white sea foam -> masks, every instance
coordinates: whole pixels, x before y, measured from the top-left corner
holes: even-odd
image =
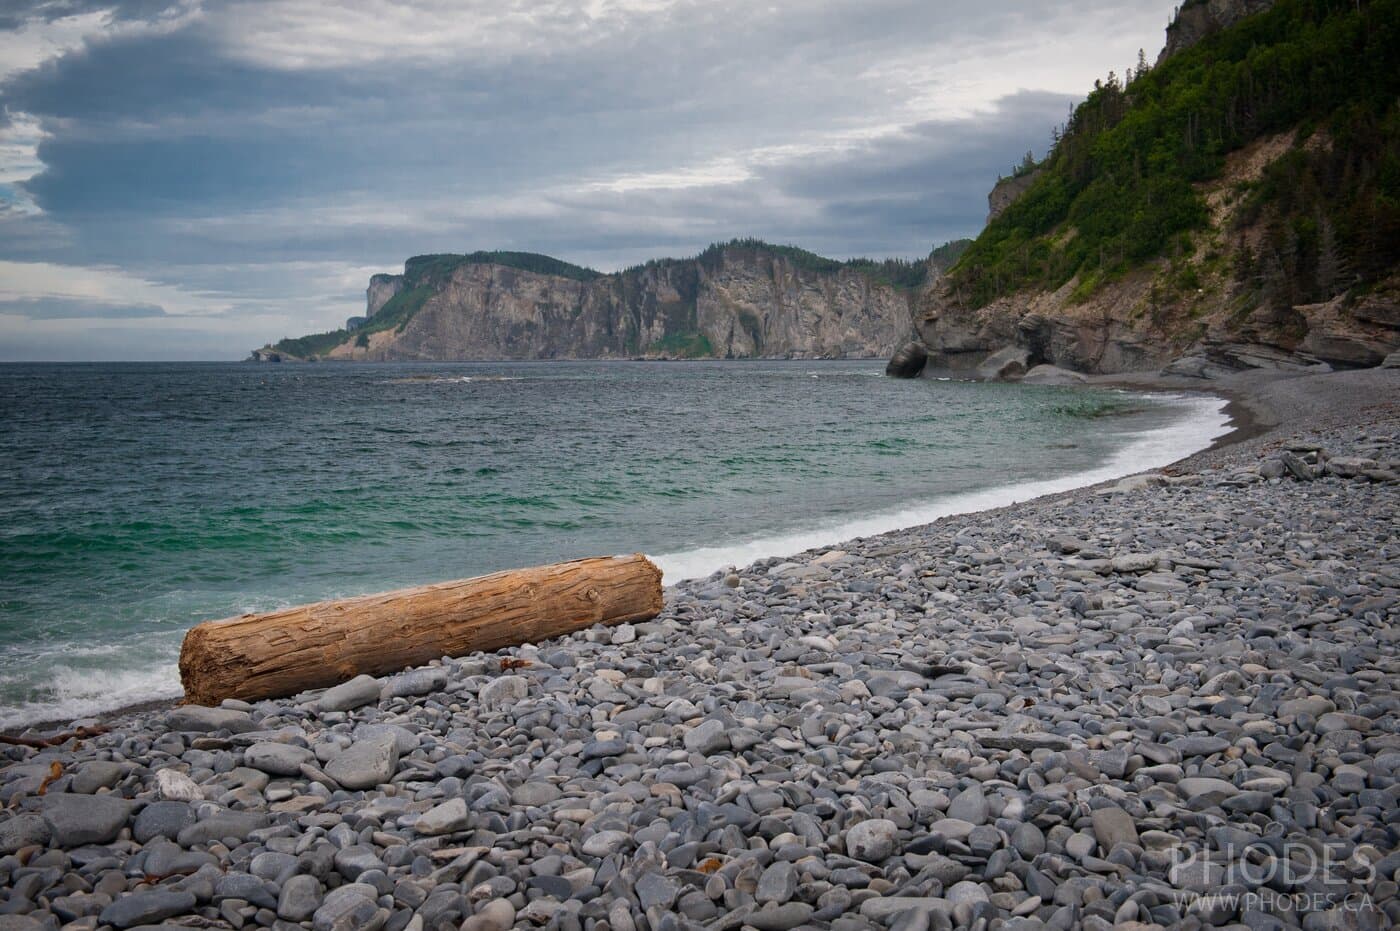
[[[10,707],[0,705],[0,729],[16,728],[42,721],[73,720],[143,702],[177,698],[182,695],[177,666],[170,663],[154,666],[122,669],[98,670],[60,665],[52,667],[47,692],[42,698]]]
[[[1227,402],[1221,398],[1175,397],[1184,415],[1169,426],[1140,433],[1097,468],[1047,480],[1030,481],[941,497],[905,508],[850,519],[826,521],[801,529],[722,546],[705,547],[651,557],[663,571],[665,584],[704,577],[724,567],[745,565],[762,558],[794,554],[816,547],[925,524],[947,516],[992,509],[1162,467],[1204,449],[1231,430],[1231,420],[1223,411]]]

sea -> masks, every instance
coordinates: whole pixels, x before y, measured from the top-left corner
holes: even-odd
[[[884,377],[882,361],[718,361],[356,364],[10,364],[0,370],[0,728],[72,718],[181,694],[176,662],[184,631],[203,620],[593,555],[643,551],[658,561],[669,584],[749,562],[996,506],[1164,465],[1205,447],[1229,429],[1222,401],[1211,397]]]

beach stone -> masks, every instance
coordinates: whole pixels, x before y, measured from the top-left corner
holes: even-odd
[[[430,836],[451,833],[464,830],[469,826],[471,818],[466,801],[461,798],[455,798],[438,805],[419,816],[413,827],[417,833]]]
[[[379,857],[374,847],[363,845],[353,845],[338,850],[334,855],[334,865],[337,871],[350,882],[355,882],[361,874],[372,870],[387,871],[387,866]]]
[[[513,804],[526,807],[540,807],[551,803],[561,798],[563,793],[557,786],[543,782],[531,781],[524,783],[512,790],[511,799]],[[666,781],[661,778],[658,773],[658,781]]]
[[[987,893],[980,884],[969,880],[965,880],[955,884],[948,889],[944,897],[948,903],[955,907],[961,904],[973,904],[989,901]]]
[[[0,914],[0,931],[47,931],[46,926],[29,915],[15,914]]]
[[[123,770],[121,765],[115,762],[98,760],[85,764],[74,776],[70,785],[70,791],[83,794],[92,794],[101,789],[109,789],[115,786],[122,776]]]
[[[257,877],[245,872],[229,872],[217,880],[214,886],[213,900],[217,902],[227,899],[237,899],[261,908],[277,909],[277,898],[266,883]]]
[[[381,734],[376,736],[355,741],[347,748],[331,759],[324,768],[325,773],[342,787],[352,790],[370,789],[378,785],[388,783],[396,771],[399,759],[396,739],[390,734]]]
[[[1176,784],[1176,788],[1181,795],[1189,799],[1209,794],[1220,794],[1226,796],[1232,796],[1241,791],[1234,784],[1226,780],[1210,777],[1188,777],[1179,780]]]
[[[104,844],[115,840],[130,816],[131,804],[124,799],[108,795],[53,794],[44,797],[43,817],[50,830],[52,845],[65,849],[92,844]]]
[[[604,857],[622,849],[632,841],[627,833],[616,830],[602,830],[592,835],[583,842],[581,849],[584,854],[595,857]]]
[[[256,730],[258,726],[247,712],[223,708],[214,708],[196,705],[183,705],[171,710],[167,716],[167,725],[170,730],[184,732],[213,732],[225,730],[235,734]]]
[[[979,785],[972,785],[952,798],[947,809],[947,817],[962,820],[974,825],[981,825],[987,822],[989,811],[988,802]]]
[[[1181,753],[1183,757],[1190,757],[1207,756],[1223,752],[1230,747],[1230,742],[1222,737],[1198,735],[1181,737],[1169,741],[1167,746]]]
[[[1011,844],[1027,861],[1032,860],[1046,851],[1046,839],[1041,829],[1031,822],[1022,822],[1014,831],[1011,836]]]
[[[336,895],[347,891],[351,887],[341,887],[327,895],[321,906],[317,908],[312,919],[312,931],[379,931],[388,920],[388,912],[378,907],[373,896],[375,891],[373,887],[361,886],[358,889],[369,890],[367,894],[356,889],[346,894]]]
[[[22,813],[14,816],[0,822],[0,856],[11,854],[25,847],[32,846],[48,846],[52,833],[48,823],[41,815],[32,813]]]
[[[201,788],[187,775],[172,768],[160,769],[156,774],[157,790],[158,796],[163,800],[188,802],[201,800],[203,796]]]
[[[182,847],[205,845],[228,838],[232,838],[242,842],[254,831],[267,826],[267,815],[261,812],[245,811],[222,811],[216,813],[182,829],[177,836],[177,842]]]
[[[1133,817],[1117,806],[1095,808],[1091,813],[1091,821],[1094,834],[1102,851],[1108,854],[1117,844],[1129,844],[1136,845],[1140,842]]]
[[[898,830],[894,822],[887,819],[871,819],[857,824],[848,829],[845,836],[845,847],[848,856],[871,863],[882,862],[891,856]]]
[[[496,711],[504,709],[526,698],[529,690],[528,680],[521,675],[503,675],[491,680],[481,688],[478,698],[483,710]]]
[[[778,861],[763,871],[759,878],[754,899],[761,904],[775,903],[782,904],[792,899],[796,892],[798,879],[796,871],[790,862]]]
[[[730,749],[731,745],[730,738],[724,723],[716,719],[708,719],[685,733],[684,745],[687,750],[704,756],[709,756]]]
[[[137,814],[132,826],[134,839],[139,843],[145,844],[158,837],[175,840],[183,829],[197,822],[194,810],[188,803],[179,801],[157,801],[147,805]]]
[[[245,749],[244,757],[245,765],[275,776],[299,776],[301,765],[315,762],[315,756],[309,749],[289,744],[270,742],[258,742]]]
[[[345,682],[327,689],[317,700],[317,706],[323,712],[341,712],[353,710],[379,701],[383,685],[375,677],[367,675],[359,675]]]
[[[193,911],[197,903],[195,896],[189,892],[162,889],[127,894],[118,898],[101,911],[99,918],[101,923],[124,929],[159,921]]]
[[[670,909],[679,893],[679,887],[669,878],[661,874],[649,872],[639,878],[635,885],[635,890],[643,909]]]
[[[744,916],[743,923],[760,931],[787,931],[807,922],[814,910],[813,906],[799,902],[790,902],[782,905],[768,906]]]
[[[292,876],[282,884],[276,907],[278,917],[287,921],[300,922],[311,918],[322,904],[322,896],[321,885],[315,877],[303,874]]]
[[[405,697],[415,697],[445,690],[449,681],[448,670],[438,667],[426,667],[406,671],[389,679],[385,684],[381,692],[382,698]]]
[[[508,899],[498,898],[484,903],[476,913],[468,918],[462,923],[460,931],[509,931],[514,927],[517,913],[513,904]]]

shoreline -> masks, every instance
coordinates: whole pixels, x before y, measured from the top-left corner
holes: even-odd
[[[1265,417],[1232,433],[1236,441],[1183,458],[1159,478],[1089,486],[750,564],[672,586],[657,618],[464,657],[284,699],[132,712],[109,719],[113,731],[45,750],[0,746],[0,885],[20,889],[2,904],[44,928],[80,912],[120,928],[176,919],[289,928],[496,931],[515,926],[642,928],[867,931],[943,927],[1385,927],[1400,920],[1400,850],[1390,826],[1400,787],[1400,596],[1393,522],[1400,505],[1400,372],[1370,371],[1248,385]],[[1300,896],[1270,896],[1255,867],[1338,850]]]
[[[1111,468],[1107,465],[1043,482],[1021,483],[970,492],[961,492],[915,505],[912,511],[936,512],[945,510],[949,502],[984,495],[1000,498],[1027,484],[1058,484],[1072,480],[1077,483],[1070,487],[1033,493],[1028,497],[966,509],[956,509],[867,533],[844,534],[841,530],[861,524],[898,519],[894,513],[881,513],[848,518],[829,530],[834,536],[804,546],[801,541],[787,546],[782,541],[826,535],[816,528],[800,528],[762,537],[741,545],[757,550],[742,564],[725,563],[722,569],[746,568],[756,562],[778,558],[797,558],[808,552],[835,547],[847,542],[866,540],[923,526],[954,517],[975,518],[1032,501],[1068,495],[1113,482],[1142,471],[1167,470],[1198,455],[1259,435],[1257,414],[1237,392],[1208,386],[1185,384],[1187,380],[1140,376],[1131,380],[1117,380],[1121,376],[1102,376],[1071,388],[1120,388],[1137,394],[1190,395],[1225,400],[1222,412],[1228,419],[1228,431],[1194,453],[1145,469],[1136,469],[1105,478],[1088,478]],[[131,715],[174,708],[183,704],[183,697],[156,697],[77,717],[45,718],[19,726],[0,727],[0,735],[17,736],[64,728],[73,723],[109,725]],[[717,569],[663,582],[668,593],[678,586],[700,581]],[[658,565],[704,551],[700,549],[651,556]],[[1152,431],[1152,436],[1185,425],[1180,424]],[[731,553],[736,547],[721,548]],[[1130,444],[1119,453],[1132,449]],[[782,360],[804,362],[814,360]]]

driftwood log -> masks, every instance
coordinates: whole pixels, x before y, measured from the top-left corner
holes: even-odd
[[[331,686],[360,674],[381,675],[440,658],[538,641],[592,626],[650,619],[662,610],[661,571],[641,554],[593,558],[296,607],[202,623],[189,630],[183,642],[179,665],[187,702],[211,706],[227,698],[254,700],[292,695],[303,690]]]

